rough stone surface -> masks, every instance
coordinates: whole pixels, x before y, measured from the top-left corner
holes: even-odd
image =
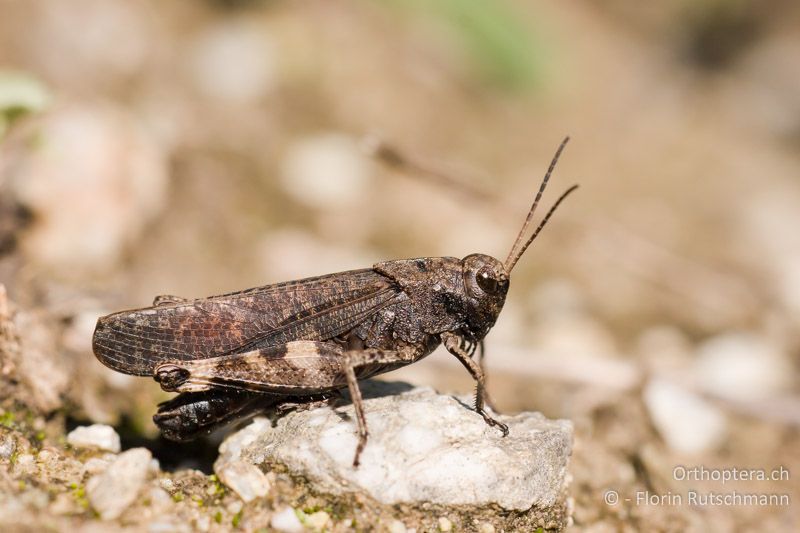
[[[120,437],[112,427],[104,424],[93,424],[90,426],[80,426],[76,428],[67,435],[67,442],[74,447],[79,448],[91,448],[118,453],[121,448]]]
[[[103,473],[90,479],[86,486],[88,500],[92,507],[105,520],[118,518],[135,500],[145,481],[152,456],[150,451],[144,448],[134,448],[119,455]]]
[[[261,417],[223,443],[218,463],[240,460],[270,468],[285,468],[290,475],[306,480],[315,492],[339,495],[366,494],[381,505],[437,506],[480,515],[480,509],[493,509],[492,517],[507,515],[535,515],[544,527],[563,527],[567,520],[566,501],[567,467],[572,445],[572,426],[568,421],[549,421],[538,413],[524,413],[514,416],[499,416],[511,429],[505,439],[497,429],[489,427],[470,407],[470,399],[441,395],[428,388],[412,389],[405,384],[365,383],[365,409],[371,437],[362,455],[359,469],[352,466],[356,437],[353,408],[350,404],[289,413],[274,424]]]

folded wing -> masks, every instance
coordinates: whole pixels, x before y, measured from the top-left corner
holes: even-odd
[[[272,285],[201,299],[115,313],[99,319],[93,336],[93,349],[97,358],[106,365],[120,372],[137,375],[152,375],[155,366],[166,360],[188,361],[244,352],[255,349],[281,345],[296,340],[322,341],[333,338],[347,331],[383,307],[402,297],[402,292],[390,279],[370,269],[364,269]]]

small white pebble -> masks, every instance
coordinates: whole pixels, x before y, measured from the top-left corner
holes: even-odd
[[[21,454],[17,457],[16,464],[18,466],[24,466],[32,464],[35,462],[35,457],[31,454]]]
[[[319,511],[307,516],[305,520],[305,525],[315,531],[322,531],[327,526],[330,521],[330,517],[327,512],[323,511]]]
[[[273,515],[270,520],[270,524],[272,528],[282,533],[300,533],[304,531],[304,528],[295,511],[292,507],[286,507]]]
[[[438,520],[438,527],[439,531],[444,532],[450,532],[452,529],[452,523],[448,518],[444,517],[440,517]]]
[[[104,424],[94,424],[90,426],[80,426],[76,428],[67,435],[67,443],[76,448],[90,448],[109,451],[117,454],[121,449],[120,437],[112,427]]]
[[[9,435],[0,441],[0,459],[8,459],[12,456],[16,449],[16,443],[14,439]]]
[[[234,500],[226,506],[226,508],[230,513],[235,515],[241,511],[243,507],[243,505],[242,501],[238,500]]]
[[[158,459],[156,458],[152,458],[148,466],[148,470],[153,473],[159,473],[160,469],[160,463]]]
[[[106,470],[110,462],[106,460],[99,458],[94,457],[87,460],[83,467],[83,472],[86,474],[93,475],[101,473]]]
[[[478,532],[481,533],[495,533],[495,528],[492,524],[487,522],[484,522],[478,525]]]
[[[176,522],[169,518],[164,518],[149,523],[147,527],[148,533],[191,533],[191,530],[185,522]]]
[[[407,529],[404,523],[398,520],[394,520],[389,524],[388,529],[389,533],[407,533]]]
[[[48,462],[49,461],[55,457],[55,455],[52,451],[45,449],[39,452],[37,456],[37,462],[44,463]]]
[[[196,519],[195,524],[196,531],[205,532],[209,531],[211,525],[211,521],[209,516],[201,516]]]
[[[154,487],[147,492],[147,496],[150,501],[150,506],[156,510],[164,510],[172,506],[173,501],[170,495],[163,489],[158,487]]]
[[[246,502],[250,502],[257,498],[265,497],[269,491],[270,487],[269,481],[265,475],[259,468],[252,464],[239,461],[232,461],[224,463],[216,469],[216,473],[220,481],[233,490],[240,498]]]
[[[86,495],[91,505],[105,521],[118,518],[136,499],[147,477],[149,463],[152,456],[150,451],[144,448],[134,448],[120,454],[117,458],[103,473],[89,479],[86,485]]]

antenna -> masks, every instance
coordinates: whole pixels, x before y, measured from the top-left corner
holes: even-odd
[[[544,177],[531,207],[504,264],[504,268],[509,274],[526,250],[539,234],[557,208],[566,197],[578,188],[578,185],[574,185],[564,192],[552,206],[543,219],[530,238],[520,248],[520,245],[531,222],[534,213],[542,196],[554,169],[564,148],[569,140],[566,136],[559,146],[552,160]]]

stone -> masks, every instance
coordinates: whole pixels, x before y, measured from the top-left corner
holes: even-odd
[[[122,259],[127,248],[137,242],[166,203],[168,179],[166,155],[148,130],[128,110],[109,104],[63,106],[44,117],[38,131],[44,149],[31,149],[25,152],[9,176],[9,194],[33,213],[33,221],[20,245],[26,258],[66,279],[79,278],[112,268]]]
[[[300,203],[319,209],[355,207],[366,198],[371,168],[354,139],[337,133],[327,133],[304,138],[289,147],[282,166],[281,177],[284,188],[291,197]]]
[[[109,466],[103,473],[91,478],[87,483],[86,490],[88,499],[92,507],[104,521],[118,518],[136,499],[145,481],[152,456],[150,451],[144,448],[135,448],[121,453]]]
[[[388,526],[388,533],[407,533],[407,529],[404,523],[398,520],[393,520]]]
[[[723,412],[715,406],[698,395],[673,382],[660,378],[649,381],[644,390],[644,401],[655,427],[670,447],[676,451],[684,453],[700,453],[712,450],[721,444],[727,432],[727,420]]]
[[[706,390],[715,395],[740,401],[752,401],[779,396],[788,393],[791,389],[794,374],[790,359],[779,347],[765,338],[745,333],[726,333],[707,340],[698,349],[698,355],[695,367],[696,374]]]
[[[230,21],[226,20],[201,33],[192,45],[188,62],[194,84],[208,97],[235,104],[254,105],[263,94],[270,91],[277,81],[276,60],[278,53],[273,42],[265,28],[239,21]]]
[[[15,452],[17,447],[14,438],[10,435],[2,435],[0,438],[0,459],[4,460],[8,460]]]
[[[120,438],[114,428],[110,426],[102,424],[94,424],[90,426],[80,426],[71,431],[67,436],[67,443],[76,448],[91,448],[118,453],[121,448]]]
[[[448,518],[444,517],[440,517],[438,520],[438,527],[439,531],[444,532],[450,532],[453,527],[452,522]]]
[[[232,461],[215,464],[215,472],[219,479],[223,483],[233,490],[244,502],[250,502],[257,498],[266,496],[269,491],[270,485],[268,480],[264,473],[257,467],[250,463],[239,461]]]
[[[566,499],[567,467],[572,445],[572,424],[566,420],[551,421],[537,412],[498,417],[509,426],[510,432],[504,439],[498,429],[489,427],[471,407],[471,399],[438,394],[429,388],[414,388],[404,383],[367,382],[362,383],[370,437],[357,469],[352,466],[357,440],[352,404],[291,412],[276,421],[274,426],[266,418],[256,418],[250,425],[228,437],[221,446],[218,462],[245,461],[272,469],[277,466],[296,478],[306,480],[314,491],[344,497],[365,495],[384,507],[402,505],[420,509],[435,506],[442,514],[495,520],[498,515],[519,521],[502,526],[559,528],[565,526],[568,516]]]
[[[270,526],[279,532],[284,533],[302,533],[305,529],[303,525],[300,521],[294,509],[290,507],[286,507],[273,515],[270,520]]]
[[[305,517],[304,523],[310,530],[322,532],[330,522],[330,517],[328,513],[324,511],[317,511]]]
[[[104,458],[91,457],[84,464],[83,468],[83,472],[91,476],[102,473],[108,468],[110,462]]]
[[[486,522],[483,522],[479,524],[477,529],[478,533],[495,533],[496,530],[494,526],[490,523]]]

